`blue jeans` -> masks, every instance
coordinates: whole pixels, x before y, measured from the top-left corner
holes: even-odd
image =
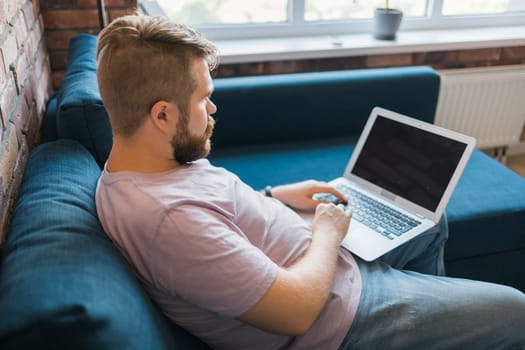
[[[353,323],[340,349],[426,349],[491,349],[525,349],[525,295],[516,289],[499,285],[462,279],[444,277],[443,249],[448,233],[446,219],[443,217],[439,225],[374,262],[369,263],[356,258],[362,275],[363,287],[360,303]]]

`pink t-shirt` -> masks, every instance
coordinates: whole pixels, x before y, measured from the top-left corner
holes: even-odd
[[[96,198],[98,216],[105,230],[130,263],[150,296],[170,319],[207,343],[215,349],[337,349],[348,331],[356,312],[361,291],[361,277],[353,256],[342,247],[339,252],[336,279],[331,295],[321,314],[306,334],[296,337],[277,335],[262,331],[235,319],[257,303],[270,287],[277,275],[279,267],[289,266],[307,250],[311,237],[311,227],[293,211],[277,200],[266,197],[245,184],[236,176],[222,168],[214,167],[204,159],[163,173],[149,174],[130,172],[110,173],[104,170],[98,184]]]

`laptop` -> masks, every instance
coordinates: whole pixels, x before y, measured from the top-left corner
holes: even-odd
[[[348,198],[348,205],[352,210],[352,218],[348,233],[342,243],[345,248],[366,261],[374,260],[415,237],[436,225],[440,219],[471,154],[475,146],[474,138],[376,106],[372,111],[342,177],[329,182]],[[328,200],[336,200],[332,194],[314,194],[314,198]],[[303,216],[307,220],[313,219],[313,214]]]

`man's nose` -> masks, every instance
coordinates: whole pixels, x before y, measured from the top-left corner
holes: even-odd
[[[208,114],[211,115],[217,112],[217,107],[210,99],[208,106]]]

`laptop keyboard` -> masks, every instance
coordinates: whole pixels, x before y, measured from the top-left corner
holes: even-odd
[[[410,217],[390,207],[389,207],[374,199],[343,184],[340,184],[335,187],[348,198],[348,205],[352,210],[352,220],[355,220],[369,227],[388,239],[393,239],[407,232],[421,223],[421,222]],[[331,201],[336,203],[340,202],[336,197],[330,194],[321,194],[315,197],[318,199]]]

